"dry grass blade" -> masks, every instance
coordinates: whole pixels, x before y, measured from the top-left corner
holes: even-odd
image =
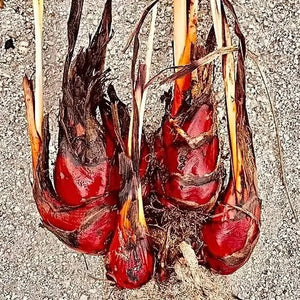
[[[144,21],[149,12],[159,0],[154,0],[143,12],[140,18],[140,19],[136,25],[129,38],[123,50],[123,52],[126,52],[129,47],[131,43],[135,37],[139,32]]]
[[[43,23],[43,0],[33,0],[34,15],[35,31],[35,62],[36,66],[35,83],[35,105],[34,109],[36,128],[39,135],[41,136],[42,129],[43,115],[43,82],[42,47]]]
[[[299,221],[297,214],[292,202],[286,178],[286,174],[284,168],[284,164],[282,147],[280,138],[279,133],[279,129],[275,111],[275,108],[268,88],[267,83],[266,77],[262,67],[260,65],[257,57],[254,53],[249,50],[248,49],[248,54],[255,64],[261,76],[266,92],[267,96],[270,106],[274,123],[278,148],[280,164],[280,170],[282,182],[284,186],[285,191],[291,211],[294,217],[296,223],[297,222]]]
[[[131,158],[132,153],[134,124],[133,120],[136,118],[138,121],[138,135],[137,137],[139,141],[139,132],[142,133],[142,126],[143,114],[144,113],[140,114],[142,105],[145,106],[146,97],[143,100],[143,96],[145,89],[145,83],[147,75],[147,66],[141,69],[141,64],[138,73],[138,77],[136,80],[135,68],[137,60],[139,48],[139,34],[142,26],[148,14],[151,10],[157,3],[160,0],[155,0],[144,10],[138,22],[130,36],[124,50],[125,53],[133,40],[134,45],[133,50],[133,55],[131,67],[131,76],[133,95],[133,109],[131,113],[131,117],[130,121],[128,137],[128,154]],[[155,16],[151,25],[150,34],[148,42],[148,47],[153,48],[153,38],[155,26],[155,20],[157,12],[154,12],[154,16]],[[152,52],[151,48],[149,53],[147,53],[148,65],[149,63],[149,70],[150,68]],[[135,104],[137,106],[137,110],[138,111],[134,112],[134,108]],[[142,142],[138,142],[138,149],[141,143]],[[140,72],[143,69],[146,71]],[[150,56],[150,62],[148,61]]]
[[[153,49],[154,35],[155,29],[155,25],[157,13],[157,5],[153,6],[152,17],[149,35],[147,46],[146,63],[146,75],[145,82],[149,81],[150,75],[151,65]],[[147,89],[144,89],[144,91],[140,105],[139,116],[139,150],[141,147],[142,127],[143,123],[145,108],[147,96]]]
[[[197,60],[192,61],[192,63],[184,66],[178,66],[175,68],[181,68],[180,70],[169,77],[160,82],[162,83],[161,84],[169,83],[185,75],[190,73],[199,67],[210,63],[214,60],[220,56],[231,53],[237,50],[237,46],[231,46],[227,47],[223,47],[214,51],[203,57]],[[164,71],[168,69],[164,69],[163,71]],[[157,74],[160,75],[161,73]]]

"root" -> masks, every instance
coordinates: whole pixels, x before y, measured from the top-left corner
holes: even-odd
[[[176,207],[170,209],[166,208],[162,209],[162,205],[158,202],[160,201],[153,195],[151,201],[145,205],[145,211],[147,223],[149,227],[150,234],[153,240],[154,246],[160,257],[160,261],[158,261],[158,268],[164,267],[163,271],[168,272],[170,276],[174,271],[174,267],[175,263],[182,255],[180,248],[180,243],[185,242],[191,244],[196,254],[199,253],[202,245],[200,234],[200,230],[204,221],[208,217],[197,210],[181,210]]]

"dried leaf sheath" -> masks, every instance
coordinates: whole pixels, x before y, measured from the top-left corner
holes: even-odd
[[[102,21],[92,41],[87,50],[81,50],[70,67],[73,52],[78,32],[83,2],[73,0],[68,25],[68,33],[69,45],[63,80],[63,99],[60,104],[60,124],[59,151],[55,166],[55,191],[49,178],[48,170],[48,145],[49,139],[48,124],[48,118],[45,119],[42,137],[37,134],[33,115],[34,99],[30,81],[24,78],[24,88],[27,110],[28,125],[33,155],[33,169],[34,177],[33,194],[44,225],[66,244],[76,250],[91,254],[104,253],[107,249],[113,233],[117,216],[116,206],[117,200],[116,190],[118,190],[120,184],[116,156],[117,143],[115,139],[110,105],[103,96],[103,85],[105,77],[102,71],[104,66],[106,46],[109,40],[111,17],[111,1],[106,2]],[[102,126],[96,121],[95,112],[98,105],[102,115]],[[110,182],[111,176],[116,180],[116,187]],[[122,106],[118,104],[117,108],[122,114]]]
[[[213,270],[222,274],[230,274],[242,266],[249,258],[258,239],[259,233],[261,204],[257,192],[257,183],[255,159],[252,143],[252,138],[245,103],[245,68],[244,64],[245,54],[245,42],[237,21],[235,22],[235,31],[240,40],[235,77],[235,82],[230,82],[230,72],[234,72],[234,60],[223,57],[223,70],[229,127],[230,142],[231,150],[231,169],[230,180],[226,190],[220,198],[219,203],[214,212],[215,216],[206,224],[202,227],[202,233],[204,244],[202,254],[202,258],[207,265]],[[215,24],[216,31],[221,30],[223,34],[225,46],[231,44],[229,28],[225,15],[223,4],[221,5],[222,29]],[[222,1],[226,4],[236,17],[233,8],[228,1]],[[234,102],[228,97],[234,90]]]

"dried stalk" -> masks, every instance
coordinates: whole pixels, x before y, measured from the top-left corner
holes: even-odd
[[[186,41],[187,31],[187,15],[186,13],[187,9],[187,5],[186,0],[174,0],[174,61],[175,65],[179,65],[179,62],[184,50]]]
[[[224,69],[223,72],[225,92],[227,110],[228,114],[228,121],[230,140],[230,144],[232,155],[231,157],[232,161],[234,180],[236,180],[240,177],[238,175],[240,171],[241,167],[241,158],[238,152],[238,144],[236,138],[237,134],[236,125],[237,120],[236,117],[235,89],[235,64],[234,57],[233,53],[229,53],[223,56]],[[223,25],[225,34],[224,39],[227,47],[232,45],[228,23],[223,23],[222,21],[221,0],[211,0],[212,14],[215,32],[218,48],[220,48],[224,45],[223,40]],[[241,191],[240,184],[237,182],[235,183],[237,191]]]
[[[35,62],[36,66],[35,81],[35,98],[34,117],[37,131],[40,136],[42,131],[43,113],[43,82],[42,47],[43,25],[43,0],[33,0],[34,15],[35,31]]]
[[[274,124],[275,128],[276,138],[278,147],[280,166],[280,172],[282,181],[291,211],[294,217],[296,224],[299,220],[291,199],[289,190],[287,182],[286,175],[284,168],[284,164],[282,147],[280,138],[279,133],[279,129],[275,111],[275,108],[268,88],[267,83],[266,77],[262,67],[260,65],[258,61],[257,55],[255,55],[252,51],[248,50],[248,54],[255,64],[261,76],[266,92],[267,97],[269,102],[272,114]]]
[[[147,46],[146,63],[146,82],[148,82],[150,75],[152,57],[153,49],[154,35],[155,29],[155,25],[157,13],[157,5],[153,6],[151,25],[149,35]],[[142,99],[139,110],[139,150],[141,147],[142,128],[143,123],[145,108],[148,90],[144,88],[144,92],[142,98]]]
[[[145,106],[146,99],[146,95],[144,95],[146,89],[145,85],[146,79],[149,79],[150,71],[151,60],[153,48],[153,42],[155,26],[155,21],[157,13],[157,9],[156,5],[159,0],[153,0],[149,5],[142,13],[140,19],[136,25],[129,38],[123,51],[124,52],[127,50],[133,40],[134,45],[131,72],[132,90],[136,103],[138,107],[138,118],[139,120],[138,137],[139,140],[138,145],[139,149],[141,145],[141,140],[142,128]],[[154,9],[153,16],[151,23],[150,33],[148,41],[148,50],[146,60],[146,64],[145,81],[142,86],[138,87],[139,88],[135,87],[135,67],[136,65],[139,46],[139,41],[138,36],[141,28],[147,16],[151,9]],[[133,109],[130,115],[130,121],[127,146],[128,148],[128,154],[130,158],[132,154],[133,123],[133,120],[135,117]]]

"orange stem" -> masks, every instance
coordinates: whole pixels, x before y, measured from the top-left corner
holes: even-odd
[[[197,41],[197,0],[190,0],[189,11],[189,16],[187,21],[186,17],[186,13],[187,7],[183,5],[187,1],[182,1],[174,0],[174,48],[175,64],[179,66],[189,64],[191,61],[191,54],[192,44],[196,45]],[[183,101],[184,92],[190,89],[191,85],[191,74],[188,74],[180,78],[175,81],[173,104],[171,110],[171,115],[174,116],[177,114],[180,107]],[[184,46],[182,44],[184,40]],[[182,51],[180,55],[179,57],[180,51]]]
[[[32,156],[32,167],[34,172],[35,172],[37,164],[38,156],[40,152],[42,141],[41,143],[41,138],[38,133],[36,127],[36,125],[34,115],[34,97],[32,87],[32,81],[30,80],[25,76],[23,79],[23,86],[24,96],[26,107],[26,116],[28,124],[28,130],[30,141]]]

